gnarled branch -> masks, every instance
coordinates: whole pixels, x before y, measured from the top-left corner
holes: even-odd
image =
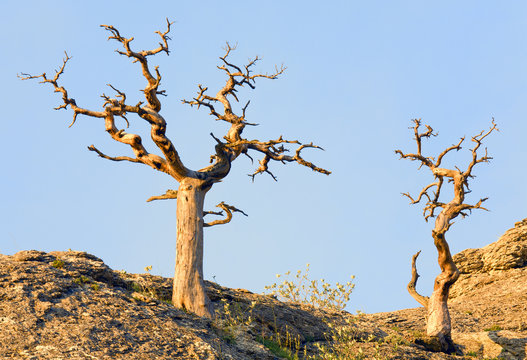
[[[408,291],[413,298],[423,306],[426,308],[428,308],[429,297],[426,297],[419,294],[416,289],[416,284],[419,277],[419,275],[416,268],[416,260],[419,255],[422,251],[418,251],[417,253],[413,255],[411,263],[412,272],[412,276],[410,281],[407,286]]]
[[[226,212],[226,215],[224,219],[216,220],[213,221],[209,223],[204,223],[203,226],[205,227],[209,227],[222,224],[226,224],[230,222],[232,220],[233,212],[239,212],[246,216],[248,216],[246,213],[239,209],[233,206],[227,204],[222,201],[222,202],[215,206],[220,208]],[[223,212],[204,211],[204,215],[208,215],[210,214],[215,215],[219,215],[219,216],[223,215]]]
[[[71,58],[67,53],[62,65],[53,78],[48,78],[46,73],[37,76],[22,74],[18,76],[24,80],[41,78],[41,83],[49,83],[53,86],[55,91],[62,94],[63,104],[55,109],[65,109],[69,106],[73,111],[73,120],[70,126],[74,124],[79,114],[91,117],[105,119],[106,130],[114,140],[129,145],[135,154],[135,158],[125,157],[110,157],[90,146],[90,150],[95,151],[104,158],[116,161],[124,160],[146,164],[157,170],[167,173],[178,181],[187,176],[192,177],[199,176],[194,172],[188,170],[183,164],[171,141],[166,136],[166,122],[159,112],[161,105],[156,95],[164,93],[158,90],[161,78],[158,68],[155,68],[155,78],[151,73],[148,66],[147,57],[163,51],[168,54],[168,35],[171,23],[167,19],[167,29],[164,33],[158,32],[162,39],[159,47],[153,50],[145,50],[135,53],[130,47],[130,43],[134,38],[124,38],[115,27],[107,25],[101,25],[112,34],[108,38],[121,42],[125,51],[116,51],[121,54],[133,58],[141,63],[143,74],[149,83],[144,90],[147,106],[140,102],[134,106],[126,104],[126,94],[113,86],[109,85],[117,94],[115,99],[103,93],[102,97],[104,100],[103,111],[95,111],[79,107],[74,99],[69,97],[66,87],[59,85],[59,78],[63,74],[67,63]],[[118,129],[115,124],[115,117],[122,117],[129,125],[126,113],[134,113],[151,124],[151,135],[152,139],[159,149],[164,153],[165,159],[157,155],[150,154],[143,146],[141,137],[135,134],[127,133],[122,129]]]
[[[226,73],[227,81],[214,97],[207,94],[208,87],[198,85],[198,95],[192,100],[182,100],[183,103],[199,108],[203,106],[210,110],[210,114],[218,120],[222,120],[231,124],[227,133],[223,138],[226,142],[224,143],[213,136],[217,140],[216,153],[210,158],[216,163],[198,171],[205,177],[217,182],[229,172],[231,163],[241,154],[248,155],[248,150],[254,150],[264,154],[263,158],[259,162],[259,166],[251,176],[253,180],[256,175],[265,172],[269,174],[276,180],[276,176],[269,170],[269,163],[272,159],[283,163],[294,162],[310,168],[314,171],[329,175],[330,172],[307,161],[301,155],[301,151],[306,148],[324,149],[311,143],[303,144],[296,140],[286,140],[281,137],[277,140],[261,141],[244,139],[241,135],[246,125],[257,125],[246,121],[246,111],[250,101],[243,107],[241,116],[236,114],[232,109],[231,98],[238,101],[236,93],[239,87],[246,85],[254,89],[256,78],[275,79],[285,71],[285,66],[276,67],[275,72],[271,74],[252,74],[252,68],[261,58],[256,57],[243,66],[238,66],[230,62],[228,58],[230,54],[236,47],[227,43],[224,55],[219,59],[223,62],[218,68]],[[299,145],[294,155],[285,155],[289,151],[283,144],[294,144]],[[223,104],[222,114],[217,108],[215,104]]]
[[[249,175],[253,178],[257,175],[264,172],[269,173],[276,181],[276,177],[269,171],[268,166],[270,160],[278,161],[283,163],[288,162],[294,162],[312,169],[314,171],[329,175],[331,172],[303,159],[301,155],[301,151],[306,148],[314,148],[324,150],[323,148],[312,143],[307,144],[303,144],[296,140],[289,140],[283,139],[281,135],[277,140],[270,140],[266,142],[255,140],[242,140],[232,143],[226,144],[226,147],[237,147],[241,145],[247,146],[247,149],[255,150],[265,155],[259,163],[260,165],[253,174]],[[284,154],[290,150],[286,148],[285,149],[284,144],[294,144],[299,145],[295,152],[294,156]]]

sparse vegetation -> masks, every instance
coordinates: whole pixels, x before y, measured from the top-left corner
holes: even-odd
[[[91,290],[98,291],[100,289],[100,285],[97,283],[93,283],[89,286],[93,289]]]
[[[216,310],[216,315],[213,323],[215,328],[219,330],[223,340],[230,344],[236,343],[236,336],[237,332],[252,325],[253,321],[252,312],[257,302],[252,302],[249,306],[243,307],[238,302],[230,303],[225,299],[221,299],[223,306],[220,310]]]
[[[298,354],[298,350],[295,354],[291,349],[291,348],[286,345],[285,346],[271,338],[267,338],[259,336],[256,339],[260,342],[275,355],[281,358],[291,360],[299,360]]]
[[[309,264],[307,264],[305,272],[298,270],[293,279],[289,279],[291,272],[289,271],[282,275],[277,273],[277,278],[284,278],[283,282],[279,284],[275,283],[264,288],[271,295],[277,296],[279,300],[307,304],[324,309],[335,310],[344,310],[355,285],[350,281],[344,284],[336,283],[335,287],[328,283],[324,279],[316,280],[311,280],[308,278],[309,272]],[[351,276],[352,281],[355,276]]]
[[[74,279],[73,282],[76,284],[81,286],[87,283],[90,283],[90,279],[87,277],[83,275],[82,275],[79,277]]]
[[[60,259],[56,259],[52,262],[52,266],[58,269],[62,269],[64,265],[64,261],[63,261]]]
[[[492,331],[499,331],[503,330],[501,326],[497,325],[493,325],[490,327],[483,330],[488,332]]]

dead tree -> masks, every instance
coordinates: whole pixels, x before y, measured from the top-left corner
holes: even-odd
[[[221,120],[229,125],[226,134],[221,140],[210,133],[216,144],[208,166],[197,171],[187,168],[177,152],[175,144],[165,135],[167,123],[161,113],[160,95],[166,95],[164,90],[160,90],[162,76],[157,65],[152,69],[149,63],[150,57],[160,53],[169,54],[168,41],[172,23],[167,20],[167,30],[155,32],[160,36],[159,46],[152,50],[136,51],[132,49],[133,38],[124,37],[114,26],[100,25],[110,33],[108,39],[118,42],[122,48],[115,51],[139,64],[142,74],[146,81],[144,100],[132,105],[128,103],[126,94],[113,86],[107,85],[116,93],[113,97],[102,93],[104,102],[100,111],[84,108],[71,97],[65,87],[59,83],[70,57],[66,54],[61,67],[52,77],[44,73],[37,76],[26,74],[18,75],[23,79],[37,79],[52,86],[56,92],[62,95],[62,104],[55,109],[73,109],[72,127],[79,115],[103,120],[107,131],[114,140],[130,146],[134,156],[108,156],[92,145],[87,148],[103,158],[114,161],[125,161],[147,165],[174,178],[179,185],[177,190],[169,190],[163,195],[150,197],[148,201],[164,199],[177,199],[177,233],[176,260],[172,302],[176,307],[183,308],[201,316],[213,317],[211,304],[205,292],[203,276],[203,227],[229,223],[233,213],[242,211],[222,202],[218,206],[223,210],[218,212],[203,211],[205,195],[215,183],[222,181],[230,172],[232,162],[242,154],[249,156],[250,151],[261,154],[258,168],[250,175],[253,179],[258,174],[267,173],[277,180],[269,168],[271,161],[283,163],[294,162],[329,176],[330,172],[302,158],[301,151],[307,148],[322,149],[312,143],[305,144],[298,141],[281,138],[269,141],[249,140],[242,137],[244,127],[258,125],[246,122],[246,112],[249,102],[239,110],[233,110],[233,99],[238,103],[237,90],[246,86],[254,90],[256,79],[275,79],[285,71],[284,67],[277,68],[273,74],[253,74],[254,65],[261,59],[256,57],[243,66],[237,66],[230,61],[229,56],[235,48],[227,44],[218,68],[226,75],[226,84],[214,95],[209,95],[207,87],[200,85],[196,97],[189,101],[183,100],[185,104],[207,109],[215,120]],[[116,123],[116,118],[122,118],[128,125],[128,117],[131,113],[150,124],[151,138],[161,152],[162,156],[148,152],[139,135],[127,132]],[[223,211],[227,214],[225,219],[204,223],[204,215],[224,215]],[[296,150],[289,154],[288,146],[296,146]]]
[[[408,159],[420,163],[419,168],[425,166],[434,174],[435,181],[423,188],[416,198],[407,193],[402,194],[409,198],[412,204],[420,203],[424,198],[426,202],[423,211],[424,220],[436,217],[435,224],[432,234],[438,253],[438,261],[441,271],[435,280],[433,293],[430,298],[418,294],[415,287],[419,276],[417,272],[415,263],[420,251],[415,254],[412,259],[412,276],[408,288],[409,293],[422,305],[427,309],[427,336],[438,338],[442,351],[450,353],[455,350],[451,337],[451,323],[447,303],[450,288],[459,277],[459,272],[452,258],[448,244],[445,239],[445,234],[453,224],[452,220],[459,215],[465,217],[474,209],[488,210],[481,205],[488,198],[482,198],[474,205],[465,204],[465,195],[470,192],[468,181],[473,177],[472,172],[475,165],[490,161],[486,148],[484,155],[478,157],[478,151],[484,139],[495,130],[499,130],[492,119],[492,125],[488,131],[483,131],[471,138],[472,142],[475,144],[471,151],[472,158],[466,169],[462,172],[457,166],[453,169],[442,168],[441,163],[445,156],[453,150],[459,151],[465,138],[461,138],[459,142],[445,149],[435,158],[422,155],[422,140],[436,135],[428,124],[423,126],[427,129],[420,133],[421,120],[415,119],[413,128],[417,149],[416,153],[404,153],[400,150],[395,151],[403,159]],[[453,185],[454,198],[448,203],[440,201],[441,190],[445,180]],[[440,209],[439,214],[435,214],[436,209]]]

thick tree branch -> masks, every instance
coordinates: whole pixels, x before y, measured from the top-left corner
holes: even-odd
[[[23,80],[40,78],[42,83],[49,83],[54,86],[54,91],[62,94],[63,104],[55,109],[65,109],[69,106],[73,111],[73,120],[70,126],[74,124],[79,114],[97,118],[104,118],[107,131],[114,140],[129,145],[135,154],[135,159],[123,157],[118,158],[148,165],[157,170],[167,173],[179,181],[185,177],[196,177],[200,175],[185,167],[172,143],[166,136],[166,122],[159,112],[161,106],[157,95],[161,93],[158,89],[161,78],[159,71],[155,67],[155,79],[148,69],[147,57],[163,51],[168,52],[168,35],[171,23],[167,21],[167,29],[164,33],[158,32],[162,39],[159,47],[153,50],[135,52],[131,50],[130,43],[134,38],[127,39],[121,36],[118,30],[112,26],[104,25],[102,26],[113,34],[108,38],[120,41],[127,52],[118,51],[118,53],[131,57],[140,62],[143,70],[143,74],[148,81],[148,86],[143,90],[148,103],[145,107],[141,101],[134,106],[126,105],[126,94],[111,85],[109,85],[117,94],[115,98],[102,94],[104,111],[93,111],[79,107],[74,99],[70,98],[66,89],[58,83],[60,77],[63,73],[67,63],[71,58],[66,54],[61,67],[52,79],[48,78],[46,73],[36,76],[25,74],[18,75]],[[127,113],[134,113],[151,124],[151,135],[152,139],[159,149],[164,153],[165,159],[147,152],[142,143],[142,138],[138,135],[124,132],[124,130],[116,128],[115,117],[122,117],[128,125]],[[103,155],[108,159],[118,159]]]
[[[419,255],[421,251],[418,251],[417,253],[413,255],[411,263],[412,272],[412,276],[410,281],[407,286],[408,291],[413,298],[423,306],[428,309],[428,306],[429,298],[421,295],[416,291],[416,284],[419,277],[419,275],[416,268],[416,260]]]
[[[233,212],[239,212],[246,216],[248,216],[246,213],[241,210],[236,208],[236,207],[229,205],[223,202],[222,202],[215,206],[220,208],[226,212],[226,215],[224,219],[216,220],[213,221],[209,223],[204,223],[203,226],[205,227],[209,227],[217,225],[229,223],[232,220]],[[203,213],[205,214],[204,215],[210,214],[217,215],[223,215],[223,212],[219,212],[207,211]]]

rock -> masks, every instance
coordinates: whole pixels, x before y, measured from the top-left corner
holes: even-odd
[[[515,227],[505,232],[498,241],[479,249],[468,249],[454,255],[453,259],[462,274],[469,274],[481,272],[488,272],[496,270],[505,270],[527,266],[527,218],[522,221],[515,223]]]
[[[482,270],[484,266],[484,262],[482,258],[482,253],[481,249],[467,249],[453,256],[453,258],[459,270],[463,274],[474,273],[478,272]]]
[[[497,358],[507,360],[525,359],[527,343],[527,338],[525,334],[504,330],[506,331],[488,331],[468,333],[453,333],[452,337],[455,343],[461,347],[464,353],[472,353],[477,354],[485,358]]]

